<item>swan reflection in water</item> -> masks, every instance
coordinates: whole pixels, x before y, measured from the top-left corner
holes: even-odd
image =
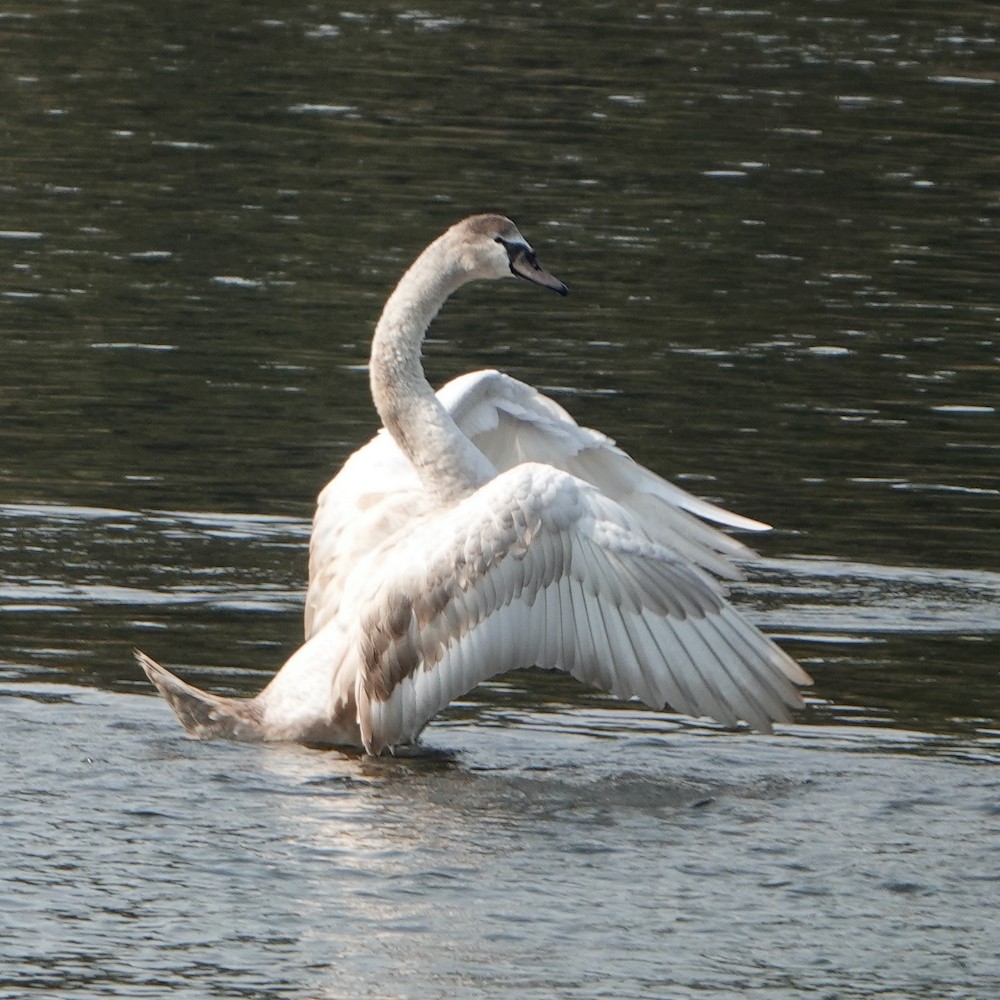
[[[235,700],[197,690],[140,652],[137,659],[192,736],[362,747],[371,754],[414,742],[433,715],[484,680],[512,669],[536,667],[560,670],[622,699],[637,698],[647,704],[766,732],[802,701],[796,685],[811,683],[802,668],[728,603],[717,579],[740,579],[736,561],[754,555],[745,545],[705,521],[743,530],[766,530],[767,526],[695,498],[641,466],[599,432],[580,427],[560,405],[523,383],[491,369],[459,376],[435,394],[422,371],[421,346],[427,328],[448,297],[468,281],[516,276],[564,295],[567,287],[542,267],[534,251],[509,218],[490,214],[465,218],[429,245],[400,280],[375,327],[370,366],[371,392],[385,429],[350,457],[319,497],[311,539],[304,642],[256,698]]]

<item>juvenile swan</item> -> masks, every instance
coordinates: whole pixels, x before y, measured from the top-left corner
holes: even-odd
[[[304,642],[258,696],[248,700],[217,697],[188,685],[141,652],[136,658],[192,736],[356,746],[374,754],[415,740],[435,713],[485,679],[515,668],[555,668],[623,699],[637,697],[647,704],[766,731],[802,701],[795,685],[811,683],[799,666],[727,603],[714,577],[740,578],[733,559],[753,555],[744,545],[698,518],[753,531],[768,527],[698,500],[634,462],[607,437],[577,425],[554,401],[497,371],[470,372],[433,393],[421,366],[421,345],[426,329],[447,298],[467,281],[517,276],[565,295],[566,286],[542,268],[533,250],[509,218],[480,214],[456,224],[424,250],[390,295],[375,331],[370,362],[371,392],[385,429],[352,456],[320,495],[311,541]]]

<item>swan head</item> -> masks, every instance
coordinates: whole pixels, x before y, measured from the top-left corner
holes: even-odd
[[[461,266],[471,281],[478,278],[493,279],[516,276],[566,296],[567,286],[542,267],[535,252],[510,219],[496,214],[471,216],[454,226],[447,235],[458,242],[458,254]]]

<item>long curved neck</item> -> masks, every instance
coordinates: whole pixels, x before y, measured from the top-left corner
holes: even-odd
[[[445,236],[430,245],[403,276],[386,304],[375,331],[370,362],[371,395],[384,426],[410,460],[426,490],[441,500],[454,501],[467,495],[493,477],[496,470],[464,434],[438,400],[424,374],[421,362],[421,347],[426,330],[447,298],[469,279],[450,252]]]

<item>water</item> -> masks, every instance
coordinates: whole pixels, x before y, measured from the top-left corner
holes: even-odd
[[[1000,971],[997,953],[997,787],[994,767],[963,760],[961,746],[914,733],[840,731],[820,736],[803,726],[777,739],[674,732],[653,716],[627,710],[544,707],[502,692],[476,712],[476,724],[448,723],[434,735],[450,752],[416,760],[358,760],[298,748],[188,743],[148,698],[51,685],[7,690],[5,732],[22,750],[10,769],[17,791],[3,803],[7,879],[6,996],[251,997],[608,997],[768,995],[988,997]]]
[[[477,5],[194,5],[24,4],[1,13],[6,119],[0,196],[0,664],[4,911],[0,919],[0,997],[624,997],[995,997],[1000,979],[997,897],[1000,624],[997,243],[997,13],[972,2],[880,7],[854,3]],[[426,360],[433,380],[493,365],[555,393],[572,412],[690,490],[775,524],[758,571],[733,597],[807,666],[817,684],[797,722],[772,738],[727,734],[584,691],[566,679],[525,673],[482,686],[431,725],[425,756],[384,762],[299,748],[190,743],[135,670],[129,650],[139,644],[212,691],[252,694],[298,642],[311,502],[331,472],[374,428],[364,369],[370,330],[394,278],[426,241],[461,215],[490,208],[510,213],[572,294],[564,301],[514,282],[462,291],[436,323]]]

